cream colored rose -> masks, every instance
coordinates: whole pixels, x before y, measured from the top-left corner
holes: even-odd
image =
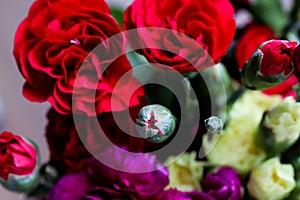
[[[267,152],[275,153],[279,153],[285,150],[289,147],[295,142],[296,142],[299,137],[300,133],[300,103],[296,103],[294,99],[290,97],[270,108],[266,112],[263,119],[257,134],[258,143],[262,145]]]
[[[236,120],[235,119],[236,125],[229,127],[224,130],[222,134],[219,138],[216,144],[213,148],[211,152],[208,153],[207,157],[210,162],[217,165],[225,165],[234,167],[239,173],[244,174],[248,173],[251,169],[259,164],[264,160],[266,156],[264,152],[259,148],[255,144],[253,140],[253,126],[256,124],[252,125],[247,119],[240,118],[242,119]],[[208,149],[211,141],[206,136],[204,139],[204,148]]]
[[[229,114],[229,119],[226,127],[220,136],[215,136],[217,141],[205,135],[203,139],[204,150],[207,154],[207,157],[210,163],[217,165],[225,165],[234,167],[239,173],[244,174],[248,173],[252,169],[259,164],[265,159],[266,155],[254,142],[253,136],[261,120],[264,111],[271,106],[281,101],[281,96],[267,96],[260,92],[256,91],[247,91],[233,106]]]
[[[276,104],[282,101],[282,99],[280,95],[266,95],[259,91],[251,91],[247,90],[244,94],[237,102],[235,102],[233,106],[228,115],[229,124],[231,122],[235,123],[233,120],[246,117],[250,120],[257,124],[261,121],[263,114],[267,109]]]
[[[196,160],[196,154],[197,153],[194,152],[190,153],[185,153],[180,157],[177,160],[176,157],[169,157],[165,163],[166,163],[169,173],[169,178],[170,182],[167,188],[175,188],[182,191],[186,191],[199,190],[201,189],[200,184],[200,182],[203,176],[203,162],[197,161]]]
[[[296,183],[294,179],[294,170],[291,164],[281,164],[278,157],[276,157],[268,160],[263,163],[253,170],[251,173],[249,181],[247,185],[247,188],[251,196],[259,200],[281,200],[289,196],[290,192],[295,188]]]

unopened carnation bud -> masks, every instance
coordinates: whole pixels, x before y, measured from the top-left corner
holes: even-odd
[[[257,144],[263,148],[268,154],[272,155],[280,153],[284,151],[296,142],[299,137],[300,133],[300,103],[296,103],[292,97],[289,97],[284,100],[276,105],[268,109],[265,113],[256,133],[256,140]]]
[[[247,185],[248,190],[251,196],[258,200],[281,200],[289,196],[290,192],[295,188],[296,183],[294,179],[294,170],[291,164],[281,164],[278,157],[276,157],[268,160],[263,163],[254,169],[251,173],[250,178]]]
[[[0,136],[0,183],[5,187],[10,190],[18,192],[29,192],[38,185],[39,181],[39,156],[36,145],[31,141],[23,137],[18,136],[13,134],[9,132],[3,132]]]
[[[175,118],[170,111],[170,110],[163,106],[156,104],[152,105],[150,105],[143,107],[140,111],[136,120],[136,129],[139,135],[143,138],[155,143],[159,143],[164,141],[170,137],[173,133],[175,129],[176,125],[176,120]]]
[[[263,90],[278,85],[286,80],[292,75],[294,71],[294,67],[292,62],[292,58],[294,50],[298,42],[291,42],[283,40],[271,40],[264,43],[260,48],[255,51],[251,57],[248,62],[246,62],[242,72],[242,81],[245,86],[250,89],[259,90]]]

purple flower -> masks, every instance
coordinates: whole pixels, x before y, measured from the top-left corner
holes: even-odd
[[[48,197],[49,200],[55,200],[59,199],[68,200],[87,199],[91,200],[114,199],[154,199],[157,195],[162,193],[164,189],[169,183],[167,169],[164,167],[159,165],[154,156],[149,154],[127,154],[128,152],[114,148],[103,153],[99,158],[106,159],[106,163],[111,166],[113,166],[118,169],[115,169],[107,166],[94,158],[88,161],[87,167],[81,171],[68,174],[62,177],[50,193]],[[142,173],[131,173],[130,172],[138,172],[145,171]]]
[[[155,197],[154,200],[171,200],[169,199],[176,200],[215,200],[215,198],[210,195],[199,191],[183,192],[179,191],[175,189],[171,189],[167,190]]]
[[[238,200],[242,198],[243,192],[242,184],[240,178],[238,174],[233,168],[227,167],[223,167],[218,169],[215,173],[207,174],[202,183],[203,187],[203,190],[214,197],[218,200]]]

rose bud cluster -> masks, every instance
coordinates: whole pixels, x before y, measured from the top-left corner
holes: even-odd
[[[296,103],[290,96],[281,102],[275,105],[270,108],[265,112],[261,122],[255,135],[255,139],[258,145],[264,149],[267,153],[271,155],[280,153],[284,151],[294,144],[298,140],[300,133],[300,103]]]
[[[283,82],[289,78],[293,74],[294,68],[292,62],[293,53],[296,46],[298,42],[291,42],[283,40],[271,40],[264,43],[260,48],[256,50],[248,61],[245,65],[242,72],[242,81],[245,86],[250,89],[263,90],[279,84]]]
[[[37,186],[39,182],[39,157],[36,145],[31,141],[30,141],[25,138],[15,135],[10,132],[3,132],[0,136],[0,183],[5,187],[10,190],[18,192],[22,192],[29,191]]]

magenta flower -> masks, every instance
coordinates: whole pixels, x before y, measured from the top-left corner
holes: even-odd
[[[240,178],[238,174],[233,168],[229,167],[223,167],[219,169],[214,173],[208,174],[207,174],[202,183],[203,187],[203,190],[214,197],[218,200],[238,200],[242,198],[243,193],[243,189],[242,184]]]
[[[80,200],[84,199],[95,200],[119,199],[142,200],[166,200],[170,199],[175,200],[216,200],[213,196],[199,191],[183,192],[174,189],[164,190],[169,182],[167,169],[159,163],[157,162],[156,157],[150,154],[144,154],[140,153],[136,154],[129,154],[116,148],[111,148],[98,157],[107,160],[109,165],[113,166],[119,170],[109,167],[106,165],[93,158],[88,161],[87,167],[78,172],[68,174],[62,177],[50,193],[47,200],[55,200],[59,199],[70,200]],[[129,173],[128,171],[135,172],[133,171],[139,172],[144,171],[141,173]]]
[[[199,191],[183,192],[179,191],[175,189],[170,189],[168,190],[167,190],[157,196],[156,197],[154,200],[171,200],[169,199],[176,200],[215,200],[215,198],[210,195]]]
[[[119,169],[123,169],[121,171],[111,168],[100,162],[94,158],[88,161],[87,167],[76,173],[73,173],[63,176],[51,192],[48,198],[49,200],[66,199],[78,200],[85,199],[92,199],[97,200],[114,198],[115,199],[152,199],[162,192],[169,182],[167,169],[159,164],[154,156],[149,154],[127,154],[123,151],[119,151],[115,148],[112,148],[103,153],[101,157],[107,158],[111,161],[110,165],[113,164]],[[149,171],[144,173],[133,173],[125,172],[123,171],[134,171]]]

